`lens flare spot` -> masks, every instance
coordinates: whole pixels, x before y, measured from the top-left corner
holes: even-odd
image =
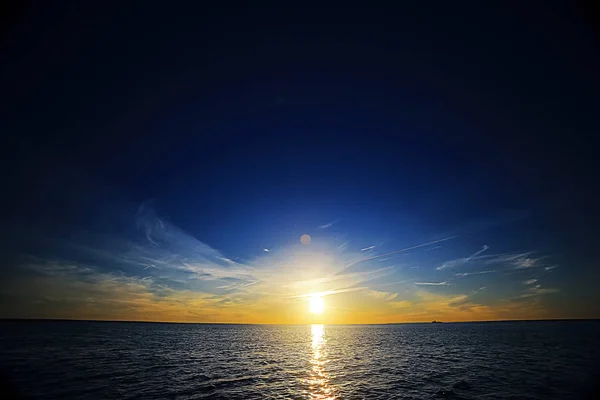
[[[301,243],[305,245],[307,245],[311,243],[311,236],[307,234],[303,234],[300,239]]]

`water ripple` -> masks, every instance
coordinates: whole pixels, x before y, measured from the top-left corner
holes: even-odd
[[[412,399],[435,398],[468,399],[555,399],[578,398],[595,378],[591,372],[598,370],[600,354],[595,345],[600,329],[599,322],[533,322],[478,324],[428,324],[371,326],[279,326],[159,324],[46,321],[1,321],[0,326],[0,360],[5,371],[22,393],[32,398],[57,399],[99,399],[103,398],[186,399],[216,398],[229,399]]]

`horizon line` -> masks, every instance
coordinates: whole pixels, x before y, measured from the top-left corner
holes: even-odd
[[[285,325],[292,326],[325,325],[339,326],[350,325],[362,326],[375,325],[392,325],[415,324],[432,324],[433,321],[446,324],[479,323],[519,322],[553,322],[562,321],[566,322],[570,321],[574,322],[579,321],[600,321],[600,317],[580,318],[552,318],[530,319],[513,319],[491,320],[448,321],[433,320],[431,321],[416,321],[394,322],[370,323],[262,323],[240,322],[199,322],[177,321],[162,321],[140,320],[96,319],[45,318],[10,317],[0,317],[0,322],[8,321],[23,322],[47,321],[62,322],[105,322],[128,323],[144,323],[167,324],[228,325]]]

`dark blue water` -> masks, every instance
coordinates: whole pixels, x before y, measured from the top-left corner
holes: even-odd
[[[102,399],[106,398],[179,399],[215,398],[234,399],[398,399],[447,398],[460,399],[559,399],[582,398],[598,378],[600,325],[598,321],[473,323],[463,324],[419,324],[368,326],[290,326],[212,325],[46,321],[1,321],[0,326],[0,360],[4,373],[21,393],[32,398],[57,399]]]

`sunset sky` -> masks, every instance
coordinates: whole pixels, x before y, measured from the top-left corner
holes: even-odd
[[[247,323],[374,323],[599,317],[597,234],[596,153],[588,140],[598,127],[598,60],[575,16],[561,20],[562,41],[548,34],[560,22],[552,16],[573,10],[479,9],[357,11],[354,20],[335,20],[336,12],[297,11],[274,20],[268,11],[206,9],[203,13],[166,14],[150,5],[110,11],[99,4],[46,9],[41,5],[21,17],[30,23],[14,29],[4,48],[12,60],[2,66],[4,111],[1,130],[12,134],[2,166],[5,172],[0,269],[0,317]],[[309,313],[310,298],[316,293],[325,303],[322,314]]]

